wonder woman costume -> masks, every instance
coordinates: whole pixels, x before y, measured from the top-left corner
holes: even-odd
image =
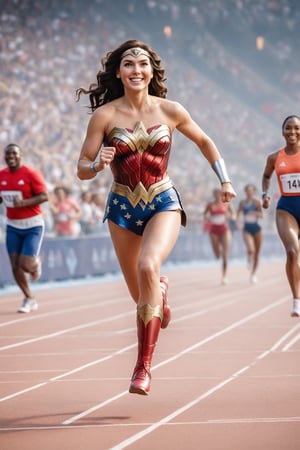
[[[142,122],[137,122],[133,130],[114,127],[105,139],[105,145],[116,147],[116,154],[110,165],[114,180],[108,198],[103,222],[108,218],[118,225],[142,236],[146,225],[153,215],[161,211],[174,210],[181,210],[181,225],[186,226],[186,218],[179,195],[167,174],[167,169],[171,147],[171,136],[170,129],[165,125],[157,125],[146,129]]]
[[[118,225],[141,236],[148,221],[158,212],[170,210],[180,210],[182,226],[186,224],[186,217],[178,194],[167,174],[167,169],[171,146],[171,136],[170,129],[165,125],[159,125],[146,129],[142,122],[137,122],[133,130],[114,127],[105,140],[105,145],[115,147],[116,151],[114,158],[110,165],[114,179],[107,202],[104,219],[109,219]],[[152,306],[148,304],[141,306],[137,306],[137,319],[138,353],[137,360],[130,383],[129,392],[144,395],[149,394],[151,375],[150,371],[153,352],[157,341],[160,328],[166,328],[171,318],[171,314],[167,299],[168,281],[167,277],[160,277],[160,283],[163,305]]]

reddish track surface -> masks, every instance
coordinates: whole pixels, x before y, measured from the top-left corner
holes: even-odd
[[[136,355],[135,307],[130,300],[123,280],[119,278],[88,283],[36,289],[36,294],[40,307],[38,311],[25,315],[15,314],[21,299],[19,293],[1,294],[0,353],[0,446],[1,450],[105,450],[109,449],[176,450],[300,450],[300,319],[290,317],[290,295],[284,271],[284,262],[261,263],[258,283],[250,286],[246,269],[242,264],[230,267],[230,284],[219,286],[219,267],[196,267],[166,270],[170,283],[169,296],[173,317],[168,329],[161,331],[153,362],[151,393],[148,397],[128,394],[128,386]]]

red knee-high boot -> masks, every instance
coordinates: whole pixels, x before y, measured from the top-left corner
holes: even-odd
[[[128,392],[143,395],[148,395],[150,388],[151,375],[150,371],[153,352],[157,341],[163,317],[163,310],[161,306],[152,307],[148,304],[138,307],[137,308],[137,324],[138,346],[138,356],[136,365],[131,379],[131,383]]]

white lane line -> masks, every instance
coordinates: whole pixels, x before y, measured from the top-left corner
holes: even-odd
[[[209,307],[203,308],[200,310],[196,312],[191,312],[190,314],[186,314],[175,319],[172,319],[172,324],[176,324],[190,319],[193,318],[201,316],[213,311],[220,310],[229,306],[241,300],[232,300],[232,295],[231,297],[230,295],[231,299],[222,303],[217,302],[213,305]],[[120,334],[125,334],[133,331],[136,330],[136,326],[135,328],[131,327],[131,328],[124,329],[114,332],[117,334],[122,335]],[[176,310],[176,308],[172,308],[172,312]],[[207,303],[211,304],[211,300]]]
[[[73,313],[77,311],[85,310],[93,308],[98,308],[96,309],[102,308],[106,306],[111,306],[116,303],[120,303],[120,299],[115,300],[108,300],[104,302],[100,302],[98,301],[94,303],[86,304],[82,304],[78,306],[72,306],[69,308],[64,308],[60,307],[54,311],[51,311],[43,313],[39,313],[35,312],[34,314],[29,316],[25,314],[21,315],[16,319],[1,323],[0,324],[0,328],[12,325],[19,324],[22,322],[27,321],[25,322],[31,321],[38,320],[67,313]]]
[[[294,338],[290,340],[290,342],[285,345],[282,350],[282,352],[286,352],[287,351],[299,340],[300,340],[300,332],[299,334],[294,337]]]
[[[298,323],[293,327],[272,347],[271,351],[275,351],[287,338],[297,330],[300,328],[300,323]]]
[[[235,377],[233,374],[232,376],[223,381],[201,395],[181,408],[157,422],[151,425],[151,426],[123,442],[127,444],[123,447],[118,445],[122,445],[122,442],[112,449],[121,449],[126,447],[132,443],[135,442],[145,435],[150,433],[154,430],[159,427],[163,424],[169,422],[174,417],[176,417],[188,409],[189,409],[203,399],[207,397],[217,390],[224,386],[234,379]],[[99,409],[109,403],[111,403],[111,399],[110,399],[97,405],[63,422],[62,425],[69,425],[75,421],[80,419],[85,416]],[[119,398],[124,395],[128,393],[128,391],[125,391],[115,397]]]
[[[157,368],[163,366],[168,363],[177,359],[183,355],[197,349],[207,343],[224,334],[225,334],[254,319],[274,308],[284,303],[290,297],[286,296],[255,312],[246,316],[238,321],[211,335],[199,342],[175,355],[172,357],[157,364],[154,368]]]
[[[190,426],[208,425],[231,424],[237,424],[274,423],[291,423],[300,422],[300,416],[293,416],[291,417],[262,417],[238,418],[210,419],[198,421],[186,422],[188,421],[180,422],[174,422],[165,424],[165,426],[171,427]],[[148,422],[139,422],[137,423],[118,423],[96,424],[84,424],[72,426],[72,430],[78,429],[107,428],[133,428],[152,425]],[[62,425],[53,425],[48,426],[34,426],[12,427],[0,427],[0,431],[16,431],[55,430],[70,429],[70,427]]]
[[[276,351],[284,341],[286,341],[300,326],[300,322],[293,327],[286,333],[269,349],[262,353],[258,356],[258,359],[262,359],[269,355],[272,352]]]
[[[300,417],[295,416],[297,417],[286,417],[256,418],[244,418],[238,419],[240,418],[226,419],[211,419],[206,422],[206,423],[213,424],[224,424],[245,423],[270,423],[291,422],[298,422],[300,421]]]
[[[73,373],[75,373],[85,369],[86,368],[100,363],[119,354],[119,353],[125,351],[121,349],[120,351],[115,352],[107,357],[101,358],[88,364],[79,367],[69,372],[64,373],[54,378],[49,379],[44,382],[14,393],[2,398],[0,398],[0,402],[12,399],[13,398],[44,386],[53,381],[56,381]],[[45,339],[49,337],[54,337],[58,335],[66,333],[74,330],[74,326],[73,328],[62,330],[59,332],[54,333],[35,339],[38,340]],[[92,324],[94,325],[94,322],[90,322],[92,323],[82,325],[75,329],[81,329],[89,326]],[[101,320],[99,323],[103,323],[105,321],[113,320],[118,316],[113,316],[113,317]],[[27,340],[22,343],[12,344],[12,346],[19,346],[34,340]],[[130,349],[136,347],[138,343],[135,343],[130,346],[125,348]],[[122,396],[128,393],[125,391],[119,395]],[[220,308],[224,305],[218,302],[219,308]],[[114,398],[108,402],[116,400]],[[104,406],[102,403],[100,407]],[[91,412],[87,412],[86,415],[90,413]],[[155,366],[151,369],[154,370]],[[98,404],[96,409],[99,408]],[[5,348],[10,347],[9,345]],[[126,314],[131,314],[130,312]],[[123,317],[123,315],[120,316]]]
[[[118,316],[114,315],[107,318],[96,321],[90,322],[66,329],[61,330],[50,334],[37,337],[0,347],[0,351],[7,350],[12,348],[19,347],[24,345],[59,336],[66,333],[75,331],[101,324],[106,323],[117,320],[133,314],[131,310],[130,312],[123,313]],[[220,304],[220,299],[229,297],[232,299],[232,294],[224,294],[216,297],[217,301],[215,305],[210,308],[203,309],[195,313],[195,312],[185,316],[184,319],[185,319],[199,315],[201,315],[211,310],[220,309],[227,306],[237,301],[237,300],[231,300]],[[195,302],[188,305],[189,307],[194,306],[199,302]],[[182,320],[181,316],[179,319],[174,319],[174,323]],[[43,316],[47,317],[53,313],[47,313]],[[211,298],[206,302],[211,303]],[[70,310],[70,311],[74,312],[76,309]],[[106,302],[107,304],[111,304],[111,302]],[[117,331],[116,333],[122,334]],[[15,322],[19,322],[17,319]],[[42,316],[40,314],[39,318]],[[128,331],[128,329],[125,330]]]
[[[85,369],[93,366],[113,358],[114,357],[123,353],[124,353],[133,348],[136,347],[136,343],[129,346],[127,346],[107,356],[78,367],[74,369],[52,378],[42,383],[40,383],[20,391],[16,392],[5,397],[0,398],[0,402],[3,402],[31,391],[39,388],[48,384],[52,382],[57,381],[72,374],[76,373]]]
[[[103,308],[104,306],[111,305],[115,303],[120,303],[120,298],[116,299],[111,299],[100,303],[98,302],[90,304],[85,304],[78,306],[71,306],[70,308],[66,308],[62,309],[61,306],[62,303],[68,303],[72,301],[74,304],[74,301],[69,299],[56,301],[60,306],[57,310],[45,313],[39,313],[35,312],[35,314],[30,316],[24,315],[19,316],[17,319],[11,320],[6,322],[0,323],[0,328],[21,323],[21,322],[28,321],[40,320],[40,319],[72,312],[88,309],[95,307],[99,307]],[[187,303],[174,307],[174,311],[187,310],[188,308],[192,308],[196,305],[198,306],[202,306],[206,304],[211,304],[212,300],[209,297],[208,299],[194,302]],[[223,292],[215,294],[215,301],[219,302],[220,300],[228,298],[232,299],[233,294],[236,298],[242,291],[243,293],[244,288],[237,290],[234,294],[232,293]],[[271,284],[273,284],[273,280],[267,280],[259,284],[265,286]],[[232,300],[232,304],[233,303],[239,300]],[[178,321],[182,320],[181,318],[176,320]]]
[[[165,425],[175,418],[182,414],[205,399],[231,382],[238,378],[249,369],[255,365],[261,358],[258,355],[252,362],[252,363],[235,372],[234,374],[229,377],[208,390],[204,393],[175,411],[141,431],[133,435],[129,438],[108,449],[110,450],[122,450],[126,448],[162,426]],[[268,352],[270,355],[272,347],[271,347]],[[275,348],[278,344],[278,340],[274,346]],[[215,421],[212,423],[220,423]]]
[[[44,340],[53,338],[71,332],[112,321],[132,315],[132,311],[129,312],[120,314],[120,315],[91,322],[52,333],[34,338],[29,339],[12,344],[0,347],[0,351],[2,351],[22,346]],[[232,300],[232,293],[226,293],[222,292],[221,294],[215,296],[216,304],[210,308],[203,309],[195,313],[191,313],[174,320],[174,323],[176,323],[198,315],[202,315],[211,310],[217,310],[234,303],[239,300]],[[15,324],[25,320],[34,320],[59,314],[62,312],[73,312],[85,308],[84,306],[80,307],[51,312],[49,313],[41,314],[0,324],[0,326]],[[192,302],[184,306],[185,308],[192,307],[200,302]],[[118,303],[118,301],[109,300],[101,304],[107,304]],[[210,298],[201,302],[201,306],[207,303],[212,303]],[[228,298],[229,296],[231,300],[220,303],[220,300]],[[269,283],[273,280],[266,280],[263,285],[271,284]],[[173,310],[180,310],[183,306],[179,306]],[[239,291],[233,295],[238,296],[239,295]],[[93,305],[89,305],[89,307],[93,307]]]
[[[132,311],[128,312],[125,312],[118,315],[108,317],[108,318],[101,319],[76,326],[68,328],[55,332],[45,335],[29,339],[12,344],[7,345],[0,348],[0,352],[5,350],[22,346],[31,343],[33,343],[60,336],[67,333],[80,330],[98,325],[116,320],[122,319],[127,316],[132,316]]]
[[[62,425],[69,425],[86,416],[89,415],[94,412],[111,403],[119,399],[128,394],[128,390],[126,390],[112,397],[111,397],[104,401],[96,405],[95,405],[87,410],[72,417],[62,422]]]
[[[185,349],[173,356],[153,366],[152,371],[156,370],[156,369],[176,360],[180,358],[184,355],[189,353],[222,335],[227,333],[261,315],[278,306],[286,301],[288,297],[284,297],[261,309],[228,326],[191,346]],[[71,424],[76,421],[90,414],[90,410],[95,411],[103,406],[103,402],[90,408],[68,419],[63,422],[64,425]],[[105,401],[105,405],[115,400],[113,399],[109,399]],[[119,396],[123,396],[129,391],[123,391]],[[229,378],[225,383],[225,384],[231,381],[233,379]],[[248,370],[246,369],[240,369],[243,370]]]

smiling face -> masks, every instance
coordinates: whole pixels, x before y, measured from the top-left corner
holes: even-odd
[[[299,118],[295,117],[291,117],[285,121],[283,125],[282,132],[282,134],[288,145],[300,145],[300,122]]]
[[[5,148],[4,153],[4,158],[7,165],[11,171],[14,171],[18,169],[21,165],[21,161],[22,157],[21,150],[18,146],[14,145],[10,145]]]
[[[144,89],[148,87],[153,77],[153,70],[150,59],[147,52],[142,50],[134,52],[132,48],[127,51],[123,53],[120,66],[116,74],[117,78],[120,78],[124,86],[124,90],[140,90]]]

